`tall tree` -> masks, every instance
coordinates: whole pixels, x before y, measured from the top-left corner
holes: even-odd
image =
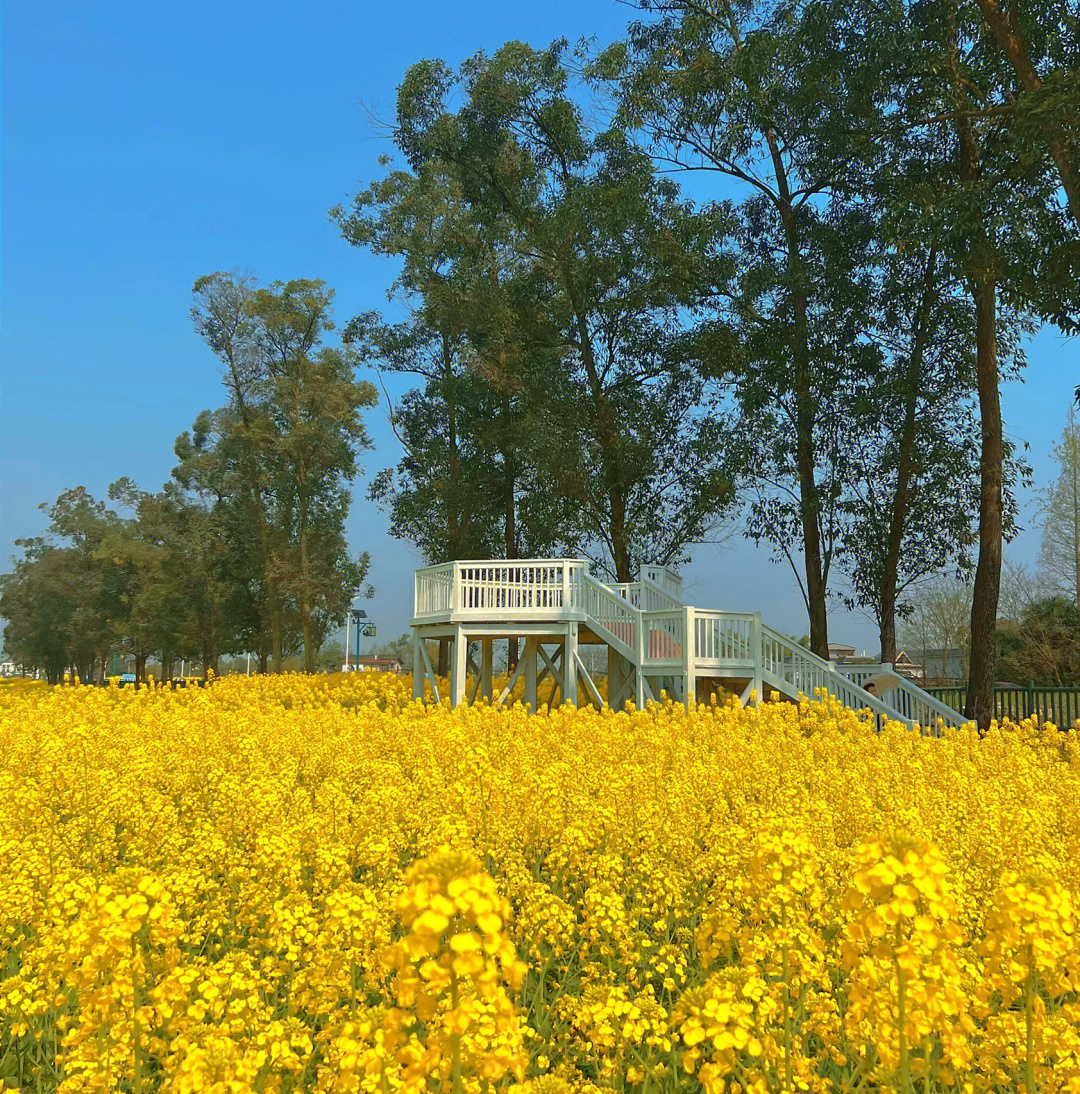
[[[1048,490],[1043,514],[1040,564],[1061,591],[1072,598],[1080,609],[1080,425],[1077,421],[1074,410],[1070,408],[1066,425],[1060,440],[1054,448],[1053,454],[1058,467],[1057,479]]]
[[[318,647],[330,627],[341,622],[368,569],[367,555],[350,558],[343,530],[350,500],[349,484],[358,472],[358,451],[371,446],[360,412],[378,401],[373,384],[354,379],[352,361],[340,350],[320,344],[324,335],[333,329],[331,314],[332,293],[323,282],[299,279],[255,290],[249,310],[260,326],[267,347],[266,410],[271,429],[267,447],[280,550],[274,560],[275,569],[296,606],[304,648],[305,670],[313,673]]]
[[[268,346],[252,310],[257,283],[251,273],[219,271],[199,278],[193,286],[192,320],[204,341],[221,363],[231,417],[217,455],[228,460],[230,475],[229,495],[232,509],[227,523],[237,569],[246,569],[243,583],[249,599],[251,611],[244,638],[246,648],[255,653],[264,672],[276,638],[280,661],[285,610],[283,591],[274,583],[271,562],[270,497],[267,492],[267,448],[271,434],[265,407]]]
[[[846,211],[830,212],[828,191],[845,166],[850,149],[822,156],[820,146],[851,127],[841,58],[816,5],[699,3],[689,0],[642,0],[647,18],[630,26],[628,42],[609,50],[597,67],[598,75],[619,80],[623,120],[648,132],[655,154],[677,170],[708,172],[723,180],[724,190],[739,194],[744,260],[731,314],[742,335],[742,362],[733,375],[743,416],[762,421],[752,462],[758,468],[767,459],[765,481],[771,485],[756,508],[752,529],[791,557],[791,532],[797,532],[813,652],[828,658],[827,598],[830,565],[836,534],[835,505],[844,451],[833,443],[840,360],[837,341],[857,300],[840,294],[841,316],[834,315],[822,292],[845,286],[843,273],[828,268],[828,257],[847,259],[833,234],[851,221]]]
[[[1060,182],[1044,155],[1031,155],[1030,142],[1009,125],[1014,76],[985,28],[975,0],[944,0],[925,4],[848,4],[834,13],[833,24],[849,83],[857,88],[864,104],[864,135],[873,144],[913,145],[937,191],[932,213],[943,229],[937,238],[943,260],[961,273],[974,318],[973,350],[979,423],[979,542],[972,601],[971,656],[967,714],[986,727],[992,718],[996,619],[1001,580],[1002,546],[1008,523],[1008,452],[1001,415],[1000,384],[1003,373],[1023,359],[1009,352],[1008,333],[1024,329],[1026,315],[1064,315],[1077,288],[1062,260],[1070,245],[1065,214],[1056,198]]]
[[[630,580],[645,549],[674,564],[704,534],[731,493],[716,419],[685,412],[699,401],[700,380],[672,351],[684,332],[683,321],[714,289],[728,268],[717,248],[718,230],[727,224],[714,208],[699,213],[680,200],[675,185],[659,177],[648,157],[631,146],[619,130],[591,129],[571,92],[562,43],[540,52],[512,42],[490,57],[474,56],[456,75],[439,62],[426,62],[409,69],[399,93],[396,139],[414,171],[433,163],[451,176],[481,223],[506,222],[517,256],[527,260],[534,303],[519,336],[523,345],[557,351],[568,380],[564,402],[580,430],[580,453],[564,450],[561,476],[546,485],[572,498],[601,561],[620,580]],[[448,98],[457,90],[463,95],[460,109],[452,110]]]
[[[1056,168],[1072,219],[1080,229],[1080,89],[1080,35],[1075,6],[1061,0],[1044,0],[1040,3],[1023,5],[1000,0],[976,0],[983,19],[1013,70],[1018,87],[1008,102],[998,105],[1011,112],[1013,125],[1025,134],[1030,133],[1045,144]]]
[[[358,472],[357,454],[370,444],[360,414],[377,400],[372,384],[355,380],[353,358],[323,342],[332,329],[332,294],[321,281],[300,279],[259,288],[250,275],[216,273],[196,281],[193,317],[201,334],[222,363],[229,403],[221,410],[201,416],[191,434],[179,441],[177,481],[209,503],[231,549],[227,557],[235,593],[230,611],[247,648],[258,654],[261,669],[271,657],[277,672],[298,633],[308,671],[313,671],[319,643],[336,620],[340,621],[368,570],[367,555],[351,556],[345,541],[344,524],[351,496],[348,485]]]
[[[465,200],[445,166],[433,160],[412,171],[396,169],[355,196],[350,208],[332,211],[347,241],[403,260],[392,293],[412,311],[408,321],[390,324],[374,311],[355,317],[344,333],[365,361],[389,376],[414,375],[423,384],[390,407],[391,424],[406,453],[397,467],[382,472],[373,482],[372,496],[390,509],[392,532],[417,542],[428,561],[550,552],[558,544],[574,540],[567,508],[542,481],[555,462],[548,456],[572,446],[566,418],[551,411],[566,382],[558,354],[529,344],[521,316],[536,307],[526,263],[515,253],[512,222],[497,214],[486,218]]]

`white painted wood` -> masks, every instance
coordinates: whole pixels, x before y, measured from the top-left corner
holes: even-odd
[[[578,703],[577,666],[578,656],[578,626],[575,622],[568,625],[566,637],[564,641],[562,658],[563,678],[563,690],[561,696],[561,702],[570,704],[576,707]]]
[[[502,706],[511,693],[514,687],[525,671],[525,658],[520,658],[516,667],[513,673],[500,693],[495,705]]]
[[[427,657],[425,648],[423,660],[421,656],[421,648],[427,646],[421,637],[419,630],[412,628],[412,647],[413,685],[412,696],[414,700],[423,699],[425,674],[424,661]]]
[[[485,637],[481,639],[481,663],[479,676],[480,692],[481,697],[490,703],[492,699],[493,679],[493,639]]]
[[[597,709],[601,709],[604,705],[604,701],[599,690],[589,674],[582,660],[578,651],[575,651],[575,656],[577,671],[585,685],[588,693],[591,693],[596,705]]]
[[[543,674],[545,678],[549,670],[561,697],[565,692],[563,676],[556,663],[548,653],[542,643],[538,643],[538,650],[546,666]],[[555,698],[555,691],[553,691],[551,705],[552,707],[556,705]]]
[[[455,708],[465,700],[467,651],[467,640],[458,626],[451,647],[450,688],[450,705]]]
[[[538,662],[538,639],[533,636],[528,636],[525,642],[525,689],[524,700],[531,711],[535,712],[537,708]]]
[[[684,615],[683,628],[683,661],[682,666],[683,680],[682,701],[689,711],[692,698],[696,699],[697,666],[696,655],[696,609],[687,605],[683,610]]]
[[[884,696],[872,696],[860,686],[874,666],[836,666],[761,623],[760,614],[702,610],[683,603],[681,579],[661,565],[644,565],[637,582],[606,585],[589,575],[587,562],[577,559],[459,561],[420,569],[414,574],[414,696],[422,697],[424,680],[430,678],[436,698],[439,692],[424,639],[454,640],[450,691],[453,704],[491,695],[491,641],[494,636],[525,640],[525,652],[512,679],[497,701],[502,704],[522,674],[525,678],[526,702],[536,710],[538,685],[551,673],[563,702],[577,703],[579,677],[594,700],[600,702],[599,692],[584,667],[578,648],[578,626],[584,625],[609,648],[609,704],[620,708],[631,693],[640,708],[655,693],[649,677],[689,705],[699,676],[750,677],[742,702],[756,689],[760,702],[768,688],[790,697],[832,695],[848,707],[871,710],[879,723],[888,718],[937,731],[939,724],[963,725],[962,717],[909,681],[901,681]],[[481,640],[480,668],[468,657],[468,636]],[[465,696],[465,679],[470,663],[477,677],[470,696]],[[560,643],[561,654],[549,657],[544,644]]]
[[[425,671],[426,678],[430,681],[432,689],[434,702],[437,704],[441,702],[436,674],[432,666],[427,649],[426,641],[421,640],[420,645],[421,656]]]

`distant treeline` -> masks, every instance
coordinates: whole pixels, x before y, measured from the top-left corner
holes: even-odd
[[[0,613],[7,621],[3,642],[7,656],[58,681],[70,665],[84,681],[102,680],[116,650],[132,657],[140,680],[152,655],[168,678],[175,674],[182,658],[215,672],[223,655],[250,652],[259,671],[280,670],[287,655],[300,653],[309,672],[325,637],[342,622],[350,600],[365,583],[369,557],[350,552],[343,532],[359,450],[369,445],[360,412],[377,401],[373,385],[356,380],[348,355],[322,343],[331,323],[330,295],[321,282],[299,280],[258,289],[249,277],[215,274],[196,282],[193,316],[208,345],[223,363],[227,405],[202,413],[173,446],[178,460],[170,481],[156,494],[140,490],[127,478],[111,484],[107,504],[78,486],[45,507],[50,522],[45,536],[19,542],[24,554],[0,581]]]

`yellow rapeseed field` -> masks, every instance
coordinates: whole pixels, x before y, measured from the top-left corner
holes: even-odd
[[[655,706],[637,713],[428,708],[410,702],[408,680],[365,676],[226,678],[205,689],[181,691],[22,686],[0,688],[0,1080],[27,1091],[330,1091],[554,1094],[833,1091],[1080,1091],[1080,954],[1073,907],[1080,887],[1080,747],[1072,735],[1030,724],[923,739],[895,726],[881,734],[831,703],[765,704],[760,708]]]

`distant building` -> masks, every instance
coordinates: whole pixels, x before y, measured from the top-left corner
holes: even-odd
[[[941,682],[965,680],[968,674],[968,656],[966,648],[946,647],[913,651],[914,659],[920,662],[924,668],[924,679]]]
[[[854,646],[842,643],[829,643],[828,648],[830,660],[835,661],[850,661],[856,659],[856,651]]]
[[[343,671],[372,671],[399,674],[405,670],[401,661],[395,657],[361,656],[357,657],[350,654],[348,662],[342,666]]]
[[[905,651],[901,650],[897,654],[894,663],[894,669],[897,675],[913,681],[925,679],[925,669],[923,665],[912,660]]]

